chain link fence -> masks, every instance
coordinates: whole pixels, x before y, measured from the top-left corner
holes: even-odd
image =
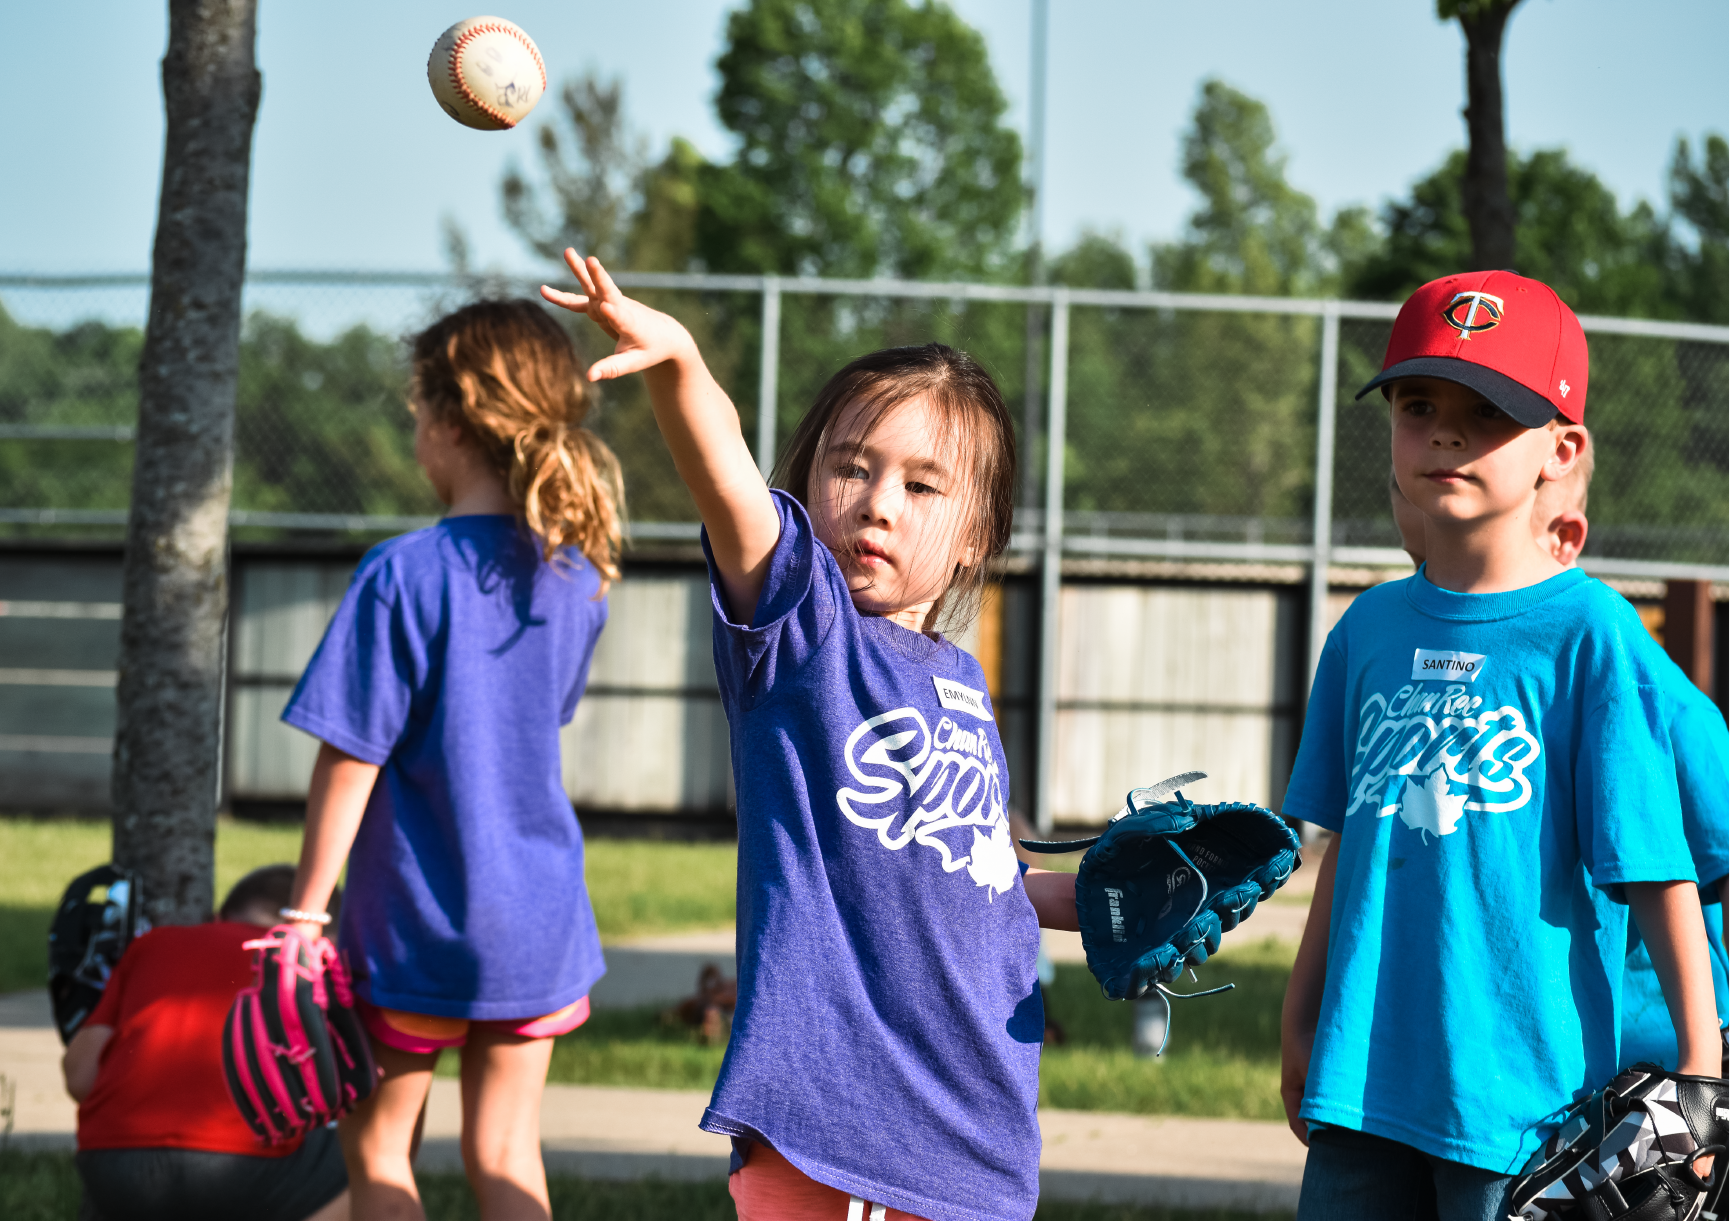
[[[1395,309],[1385,304],[979,285],[642,274],[617,276],[622,285],[690,327],[719,382],[732,394],[765,471],[824,382],[852,357],[884,346],[940,340],[970,351],[995,373],[1019,425],[1024,479],[1011,552],[1037,569],[1037,587],[1004,599],[1003,623],[1015,618],[1014,696],[1005,691],[1006,718],[1020,719],[1034,778],[1031,814],[1048,828],[1060,800],[1060,583],[1066,560],[1102,560],[1143,573],[1308,582],[1309,673],[1331,623],[1329,583],[1345,569],[1408,568],[1389,510],[1389,414],[1379,395],[1356,403],[1354,393],[1379,368]],[[231,524],[237,539],[370,540],[433,521],[440,507],[414,462],[403,337],[476,295],[534,294],[533,279],[314,273],[251,274],[245,286]],[[0,277],[0,538],[119,537],[126,521],[148,282],[144,276]],[[1727,328],[1584,318],[1592,349],[1589,419],[1599,446],[1584,567],[1601,575],[1642,581],[1730,579]],[[696,540],[695,511],[660,441],[640,377],[596,386],[592,424],[622,459],[635,540]],[[603,354],[606,341],[584,320],[563,314],[585,359]]]
[[[1334,563],[1400,563],[1388,500],[1388,415],[1379,395],[1354,403],[1354,392],[1379,368],[1394,310],[1388,305],[986,286],[644,275],[619,280],[687,325],[735,402],[765,465],[827,378],[852,356],[886,345],[940,340],[970,350],[994,372],[1021,425],[1026,495],[1014,542],[1019,551],[1206,561],[1312,563],[1318,523]],[[391,534],[437,514],[439,507],[413,460],[402,337],[476,294],[533,293],[536,280],[261,272],[248,278],[237,407],[234,526],[244,536]],[[147,280],[141,276],[31,277],[0,277],[0,534],[113,535],[125,524]],[[1589,420],[1598,444],[1586,565],[1607,574],[1723,579],[1727,547],[1727,337],[1724,328],[1588,318],[1592,356]],[[639,377],[599,387],[594,425],[622,457],[637,538],[694,536],[694,511],[660,443]],[[1330,500],[1317,512],[1317,423],[1332,414]],[[605,350],[599,332],[572,318],[578,348],[591,359]],[[1052,424],[1061,426],[1060,463],[1049,445]],[[1322,352],[1338,350],[1328,377]]]

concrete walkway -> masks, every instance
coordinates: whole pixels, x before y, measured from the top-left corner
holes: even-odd
[[[1052,1110],[1040,1114],[1044,1146],[1041,1161],[1041,1192],[1049,1198],[1216,1208],[1294,1209],[1302,1174],[1304,1152],[1283,1124]],[[725,1176],[730,1152],[728,1140],[700,1131],[696,1125],[708,1101],[707,1092],[549,1085],[542,1106],[543,1151],[550,1173],[606,1179],[705,1179]],[[0,1074],[13,1094],[13,1148],[73,1149],[77,1109],[63,1091],[59,1072],[60,1044],[50,1024],[45,991],[0,995]],[[439,1078],[433,1083],[420,1169],[461,1171],[459,1083]]]

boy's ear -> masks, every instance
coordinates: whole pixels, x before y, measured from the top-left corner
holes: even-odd
[[[1572,566],[1577,560],[1586,540],[1589,524],[1585,514],[1577,510],[1570,509],[1557,515],[1548,525],[1543,544],[1555,560],[1563,566]]]
[[[1566,422],[1550,425],[1555,448],[1541,470],[1541,478],[1547,481],[1557,481],[1567,477],[1579,461],[1586,447],[1586,433],[1582,426]]]

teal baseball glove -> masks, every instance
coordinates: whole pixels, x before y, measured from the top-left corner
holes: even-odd
[[[1190,772],[1129,793],[1125,808],[1098,838],[1074,841],[1021,841],[1032,852],[1071,852],[1087,847],[1077,875],[1076,897],[1081,933],[1089,967],[1109,999],[1134,999],[1155,992],[1168,996],[1203,995],[1174,993],[1164,986],[1217,952],[1222,932],[1235,928],[1288,879],[1301,860],[1299,839],[1278,815],[1257,805],[1240,803],[1200,805],[1186,799],[1178,787],[1205,778],[1205,773]]]

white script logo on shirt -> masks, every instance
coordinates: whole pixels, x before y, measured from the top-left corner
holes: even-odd
[[[849,736],[845,745],[847,766],[861,788],[841,787],[835,796],[840,810],[855,825],[875,830],[883,848],[898,851],[915,842],[939,852],[945,873],[966,870],[977,886],[988,887],[988,898],[1012,889],[1019,872],[1004,806],[1001,767],[986,731],[966,728],[945,715],[933,732],[918,709],[906,707],[866,719]],[[963,856],[941,835],[959,828],[971,828],[971,842]]]
[[[1504,813],[1520,809],[1531,801],[1532,785],[1526,772],[1541,756],[1541,742],[1529,730],[1522,712],[1512,705],[1486,709],[1486,698],[1470,696],[1465,680],[1442,683],[1408,682],[1390,697],[1371,693],[1360,708],[1346,815],[1368,807],[1380,818],[1397,812],[1406,826],[1421,833],[1422,841],[1454,833],[1465,813]],[[1450,654],[1452,658],[1473,658],[1473,654]]]

